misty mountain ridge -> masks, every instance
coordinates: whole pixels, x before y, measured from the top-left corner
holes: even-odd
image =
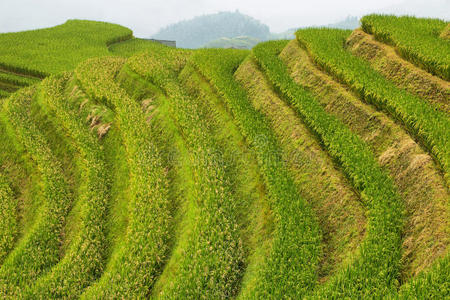
[[[253,18],[238,11],[233,12],[221,12],[214,14],[204,15],[196,17],[190,20],[185,20],[168,26],[162,29],[151,38],[169,40],[175,40],[178,47],[185,48],[212,48],[245,48],[250,49],[259,42],[272,39],[290,39],[294,37],[294,32],[298,29],[291,29],[281,33],[271,33],[268,26]],[[326,25],[328,27],[332,27],[346,29],[353,29],[359,26],[358,18],[353,16],[348,16],[346,19],[337,23]]]
[[[184,48],[199,48],[204,46],[209,42],[223,38],[235,38],[241,36],[247,36],[262,41],[270,38],[270,31],[268,26],[249,16],[242,14],[238,11],[234,12],[221,12],[214,14],[204,15],[188,20],[179,22],[168,26],[160,30],[160,31],[152,37],[156,39],[176,40],[178,46]]]

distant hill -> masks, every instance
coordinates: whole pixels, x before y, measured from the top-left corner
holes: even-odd
[[[208,42],[205,46],[204,44],[204,48],[224,48],[245,49],[250,49],[254,46],[260,42],[260,40],[252,37],[244,36],[240,36],[242,37],[230,38],[222,38]]]
[[[242,36],[246,36],[260,40],[267,40],[270,36],[270,31],[268,26],[253,18],[237,11],[233,12],[221,12],[214,14],[200,16],[186,21],[182,21],[168,26],[160,30],[153,38],[158,39],[176,40],[178,47],[185,48],[198,48],[203,46],[212,41],[222,38],[233,38]]]

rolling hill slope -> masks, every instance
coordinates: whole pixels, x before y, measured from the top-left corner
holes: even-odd
[[[158,47],[158,44],[145,40],[134,38],[131,30],[119,25],[102,22],[79,20],[70,20],[63,24],[49,28],[13,33],[6,33],[0,34],[0,98],[6,96],[22,87],[32,85],[49,75],[72,70],[80,63],[88,58],[104,56],[115,55],[125,56],[154,47]]]
[[[445,75],[445,53],[438,52],[445,40],[439,37],[448,25],[438,20],[408,18],[419,30],[440,24],[434,40],[406,40],[403,32],[394,44],[373,32],[402,32],[404,19],[385,16],[369,16],[371,29],[344,30],[323,28],[298,30],[295,39],[260,43],[251,50],[223,49],[183,50],[137,40],[126,29],[114,38],[125,41],[109,46],[110,38],[95,42],[96,51],[75,54],[71,62],[61,60],[50,68],[38,61],[32,64],[46,78],[33,79],[37,72],[21,69],[22,79],[17,74],[1,81],[21,88],[0,100],[0,172],[0,294],[7,299],[81,298],[228,299],[400,298],[443,299],[450,293],[450,169],[450,148],[449,83]],[[418,54],[424,42],[439,44],[435,53],[423,52],[423,56],[441,63],[427,66],[398,49],[406,42]],[[4,62],[18,69],[25,56]]]

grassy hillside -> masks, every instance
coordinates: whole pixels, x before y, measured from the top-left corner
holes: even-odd
[[[30,59],[30,70],[21,67],[27,52],[19,47],[16,58],[4,61],[10,67],[0,79],[0,88],[7,97],[0,100],[0,218],[0,294],[7,299],[111,299],[115,298],[188,299],[298,299],[349,298],[444,299],[450,294],[450,154],[449,81],[400,50],[401,45],[420,43],[415,39],[382,40],[375,31],[404,32],[403,20],[384,15],[362,18],[377,30],[302,29],[296,32],[296,39],[260,43],[251,50],[225,49],[182,50],[134,38],[124,27],[75,20],[45,32],[69,26],[109,28],[112,35],[90,28],[92,40],[64,59],[62,51],[56,54],[52,67]],[[433,39],[426,40],[437,52],[423,54],[442,63],[445,53],[439,52],[448,23],[437,20],[407,18],[416,30],[440,23]],[[61,34],[60,50],[75,41]],[[43,35],[42,31],[31,31],[29,41]]]
[[[58,73],[62,71],[74,69],[79,63],[91,57],[109,55],[108,46],[114,43],[131,38],[132,34],[131,30],[118,25],[101,22],[73,20],[70,20],[65,23],[51,28],[27,31],[16,33],[6,33],[0,35],[0,67],[13,71],[16,70],[35,75],[46,75]]]
[[[29,86],[50,75],[72,70],[80,63],[88,58],[113,55],[129,56],[140,51],[158,46],[157,44],[149,41],[134,38],[131,30],[119,25],[102,22],[75,20],[70,20],[63,24],[49,28],[13,33],[0,34],[0,98],[8,95],[24,86]]]
[[[421,67],[425,68],[428,72],[441,77],[446,80],[450,80],[450,44],[444,39],[440,38],[440,34],[444,31],[449,22],[436,19],[419,19],[412,17],[404,17],[386,16],[370,15],[361,19],[362,29],[366,32],[374,35],[376,39],[394,46],[401,56]]]

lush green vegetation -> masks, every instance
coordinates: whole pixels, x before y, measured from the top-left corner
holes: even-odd
[[[81,225],[76,237],[62,260],[47,274],[39,278],[26,293],[26,297],[33,298],[62,297],[73,297],[80,294],[87,285],[99,276],[99,272],[102,268],[105,249],[104,223],[106,214],[106,204],[109,197],[108,193],[109,177],[106,171],[103,151],[97,141],[96,136],[88,131],[86,126],[79,117],[79,111],[71,105],[70,96],[65,93],[71,73],[67,73],[60,77],[50,77],[42,83],[38,96],[38,101],[43,108],[49,110],[48,115],[54,115],[53,122],[63,127],[66,132],[71,138],[75,147],[79,151],[78,158],[78,166],[81,170],[82,175],[79,196],[81,207]],[[80,115],[85,116],[86,110]]]
[[[379,296],[388,294],[396,288],[400,267],[400,250],[403,221],[403,211],[402,204],[392,182],[388,177],[379,167],[373,155],[367,146],[345,126],[336,119],[326,113],[312,95],[295,83],[288,73],[286,67],[277,56],[285,45],[285,41],[261,43],[254,50],[255,56],[273,83],[281,92],[289,103],[294,106],[303,119],[320,137],[331,155],[337,159],[342,165],[343,169],[352,180],[355,187],[361,194],[368,211],[369,219],[366,238],[360,250],[360,256],[353,262],[351,266],[334,277],[323,289],[318,292],[318,297],[358,297]]]
[[[4,174],[0,174],[0,238],[0,265],[9,252],[13,247],[15,237],[17,233],[17,216],[15,211],[17,206],[17,201],[14,197],[12,191],[6,178]]]
[[[0,88],[0,98],[5,98],[9,96],[11,94],[7,91],[3,90]]]
[[[211,135],[209,125],[201,121],[206,118],[205,113],[193,99],[189,97],[177,82],[173,73],[173,67],[176,63],[177,57],[168,53],[162,56],[156,54],[150,55],[137,55],[129,60],[129,68],[156,85],[161,87],[170,99],[169,110],[184,137],[188,149],[191,154],[192,168],[195,175],[196,187],[194,191],[198,198],[198,216],[192,227],[192,232],[185,248],[186,257],[181,261],[175,277],[166,288],[162,290],[161,296],[171,299],[178,297],[187,298],[227,298],[236,294],[238,283],[242,275],[243,253],[242,246],[237,225],[236,201],[232,193],[232,184],[225,171],[230,168],[230,163],[223,157],[216,139]]]
[[[450,80],[450,43],[439,37],[449,23],[438,19],[425,19],[406,16],[402,17],[379,15],[370,15],[361,18],[362,29],[366,32],[374,35],[376,39],[395,46],[397,50],[403,57],[433,74],[442,77],[443,79]]]
[[[258,298],[263,297],[293,297],[304,294],[313,288],[317,279],[317,269],[321,250],[320,246],[321,234],[316,218],[309,205],[302,197],[298,195],[292,178],[287,171],[280,154],[279,146],[264,117],[251,106],[242,87],[234,80],[233,73],[247,53],[242,51],[210,50],[200,50],[193,55],[193,62],[199,70],[213,85],[222,96],[240,127],[242,133],[249,141],[251,146],[254,150],[270,196],[272,209],[278,222],[275,226],[270,254],[255,274],[254,284],[243,288],[242,297]]]
[[[367,221],[365,217],[365,210],[357,194],[342,173],[335,168],[335,164],[312,133],[298,117],[297,113],[274,91],[270,83],[254,58],[249,58],[241,64],[235,74],[236,79],[246,90],[249,99],[254,107],[265,115],[280,144],[282,151],[282,156],[293,176],[299,193],[310,203],[321,225],[323,237],[321,262],[319,266],[319,281],[323,281],[338,270],[350,260],[363,239]],[[245,277],[251,277],[251,267]]]
[[[91,57],[106,56],[111,54],[109,47],[126,40],[138,40],[132,38],[132,31],[122,26],[103,22],[75,20],[70,20],[61,25],[49,28],[13,33],[6,33],[0,34],[0,98],[4,98],[21,87],[28,86],[49,75],[72,70],[81,62]],[[129,55],[134,48],[125,47],[129,49],[122,55]]]
[[[355,134],[365,141],[382,168],[386,169],[393,181],[404,203],[407,216],[403,236],[402,266],[400,282],[405,282],[417,275],[421,270],[429,268],[435,260],[445,255],[445,249],[450,243],[450,236],[446,233],[449,225],[444,220],[450,220],[450,215],[448,209],[448,200],[450,196],[447,190],[447,185],[439,169],[423,147],[417,144],[401,124],[390,119],[387,114],[364,102],[341,83],[334,80],[332,76],[320,69],[300,46],[297,40],[292,40],[283,50],[279,56],[287,66],[290,74],[296,83],[310,90],[326,112],[334,116],[346,125]],[[405,173],[407,175],[408,184],[404,184]]]
[[[449,254],[447,234],[450,230],[449,210],[450,116],[418,96],[400,88],[365,61],[370,54],[354,56],[348,47],[350,31],[324,28],[299,30],[294,41],[274,41],[257,44],[252,50],[222,49],[182,50],[134,37],[128,28],[100,22],[71,21],[53,28],[0,35],[0,99],[0,125],[0,299],[104,299],[118,298],[185,299],[417,298],[444,299],[450,292]],[[404,54],[400,48],[434,59],[432,74],[442,75],[446,52],[441,32],[447,24],[438,20],[371,16],[363,18],[364,28],[382,42],[392,44],[404,56],[395,56],[403,63],[407,59],[424,67],[413,54]],[[414,41],[407,33],[413,29],[424,34]],[[426,73],[432,80],[439,80],[444,91],[448,82]],[[412,237],[411,230],[421,231]]]
[[[449,272],[450,266],[450,255],[448,254],[443,259],[435,263],[435,265],[429,270],[418,275],[415,279],[401,287],[398,297],[404,299],[418,298],[427,299],[441,299],[447,297],[450,291],[450,286],[449,282],[450,276]]]
[[[347,84],[367,102],[386,111],[405,125],[409,131],[421,141],[437,159],[444,171],[446,180],[450,184],[450,139],[448,134],[450,130],[450,121],[447,115],[443,112],[435,110],[433,106],[422,99],[396,87],[394,83],[386,79],[379,73],[373,70],[366,61],[354,56],[343,48],[343,43],[349,35],[350,31],[327,29],[307,29],[296,32],[299,41],[311,55],[316,63]]]
[[[108,46],[114,43],[131,38],[132,34],[131,30],[121,26],[102,22],[71,20],[63,24],[55,27],[16,33],[10,33],[0,34],[0,68],[17,72],[40,76],[40,77],[68,70],[72,70],[81,62],[91,57],[102,56],[109,55]]]
[[[39,212],[31,230],[25,235],[6,259],[0,269],[0,290],[2,294],[13,297],[20,295],[24,287],[35,280],[59,260],[59,254],[60,234],[72,200],[68,196],[68,186],[62,171],[62,166],[52,153],[45,138],[30,118],[29,110],[34,89],[25,89],[10,97],[3,105],[3,113],[9,127],[8,132],[12,134],[15,141],[19,146],[25,148],[35,163],[37,168],[41,174],[42,182],[43,201],[40,205]]]
[[[0,82],[6,83],[17,86],[17,88],[28,86],[38,82],[38,80],[33,78],[21,76],[11,73],[6,73],[0,72]]]
[[[143,39],[134,38],[118,43],[112,44],[109,48],[110,52],[122,56],[128,57],[132,56],[137,53],[141,52],[150,51],[163,51],[167,48],[165,45],[147,40]]]
[[[346,49],[355,55],[363,58],[370,63],[371,67],[380,73],[399,87],[407,90],[413,94],[425,99],[445,112],[450,113],[450,101],[449,103],[450,93],[449,82],[431,74],[409,62],[396,53],[395,48],[381,42],[375,40],[375,38],[361,30],[355,30],[349,37],[346,42]]]
[[[132,193],[128,209],[128,226],[125,238],[118,244],[104,273],[98,282],[87,290],[83,297],[122,297],[134,295],[139,298],[147,294],[149,286],[153,283],[168,251],[167,242],[170,236],[171,220],[171,214],[168,201],[168,183],[165,174],[165,167],[161,161],[159,150],[149,137],[151,136],[145,121],[145,117],[138,105],[131,100],[123,89],[113,80],[115,75],[120,69],[125,61],[118,58],[94,59],[80,65],[76,70],[76,76],[88,95],[110,107],[116,112],[116,117],[121,127],[121,131],[126,150],[130,173],[130,192]]]

